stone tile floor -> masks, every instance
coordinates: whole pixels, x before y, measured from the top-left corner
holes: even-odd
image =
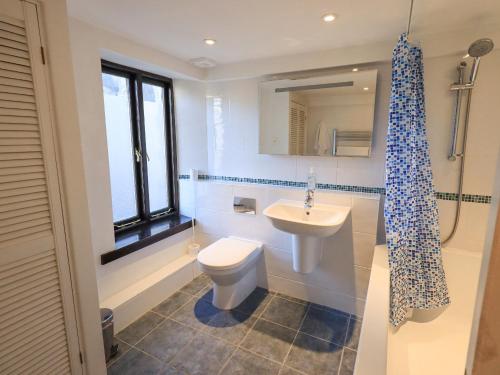
[[[211,304],[211,281],[206,275],[201,275],[169,298],[145,314],[118,334],[115,339],[119,346],[119,353],[108,363],[108,374],[209,375],[213,374],[278,375],[309,375],[322,374],[351,375],[353,371],[361,325],[361,321],[356,317],[340,311],[258,288],[238,307],[230,311],[219,310]]]

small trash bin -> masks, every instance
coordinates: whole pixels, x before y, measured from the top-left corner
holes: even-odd
[[[105,358],[107,362],[115,355],[118,349],[118,345],[113,345],[114,334],[114,330],[113,311],[108,308],[101,308],[100,310],[102,330],[104,347]]]

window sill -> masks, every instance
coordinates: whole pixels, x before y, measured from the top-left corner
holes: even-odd
[[[101,264],[103,265],[130,254],[152,244],[181,232],[192,227],[192,218],[182,215],[172,215],[165,218],[157,220],[153,222],[140,225],[127,231],[115,234],[115,249],[101,255]]]

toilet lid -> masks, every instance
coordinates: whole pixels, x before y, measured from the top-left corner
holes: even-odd
[[[223,238],[210,245],[198,253],[198,261],[205,266],[214,269],[221,270],[236,267],[244,263],[249,256],[261,247],[261,243],[250,241],[229,237],[231,238]]]

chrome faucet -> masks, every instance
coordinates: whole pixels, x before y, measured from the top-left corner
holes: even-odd
[[[306,190],[306,195],[304,203],[304,207],[307,211],[307,209],[311,209],[314,205],[314,195],[316,187],[316,176],[313,167],[310,167],[309,172],[307,179]],[[306,213],[309,215],[309,212]]]
[[[311,209],[314,205],[314,189],[312,189],[308,188],[307,190],[306,188],[306,195],[304,203],[304,208],[307,209]]]

